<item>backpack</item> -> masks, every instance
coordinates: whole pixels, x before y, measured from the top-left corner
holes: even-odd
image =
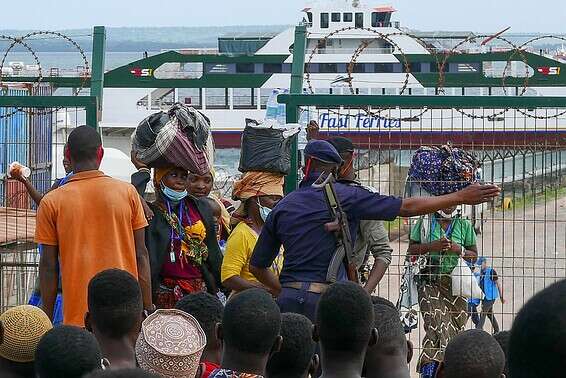
[[[480,177],[480,162],[475,156],[459,148],[454,148],[449,144],[440,147],[434,146],[430,147],[424,146],[420,148],[414,153],[408,175],[408,181],[417,183],[425,190],[429,193],[436,196],[448,194],[458,191],[475,182],[479,181]]]

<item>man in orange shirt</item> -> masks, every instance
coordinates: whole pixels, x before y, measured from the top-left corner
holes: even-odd
[[[44,196],[37,213],[36,242],[43,244],[43,252],[40,261],[40,286],[43,299],[43,310],[48,314],[52,314],[57,291],[57,263],[59,259],[62,279],[64,307],[63,312],[64,324],[83,326],[85,314],[87,310],[87,291],[89,280],[103,270],[114,268],[125,270],[138,278],[142,291],[144,309],[150,311],[154,309],[151,297],[151,284],[148,252],[145,246],[145,237],[144,230],[147,224],[139,197],[133,186],[108,177],[98,170],[103,156],[103,150],[100,136],[92,127],[80,126],[69,134],[67,152],[74,174],[65,186]]]

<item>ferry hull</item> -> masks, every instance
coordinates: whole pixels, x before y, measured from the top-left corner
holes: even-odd
[[[474,147],[485,149],[497,149],[502,147],[533,148],[544,145],[544,149],[553,148],[566,148],[566,130],[554,131],[533,130],[529,131],[394,131],[380,132],[342,131],[320,131],[321,139],[327,139],[334,136],[341,136],[351,139],[357,148],[364,149],[392,148],[403,149],[413,149],[425,145],[436,145],[450,142],[457,146]],[[238,130],[230,131],[212,131],[216,148],[222,149],[231,148],[240,148],[242,131]]]

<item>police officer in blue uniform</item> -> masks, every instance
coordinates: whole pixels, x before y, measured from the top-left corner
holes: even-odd
[[[323,191],[312,186],[321,175],[331,173],[335,176],[342,162],[341,158],[336,149],[328,142],[320,140],[310,140],[304,151],[306,161],[304,171],[305,176],[297,190],[291,193],[279,202],[268,217],[256,244],[250,263],[250,270],[262,284],[277,296],[277,300],[282,312],[293,312],[303,314],[314,322],[317,302],[320,296],[328,286],[327,277],[329,266],[337,245],[335,235],[326,231],[324,225],[333,221]],[[338,198],[348,218],[351,236],[355,237],[361,219],[380,220],[393,220],[400,216],[409,217],[433,213],[438,210],[462,204],[477,204],[488,201],[499,194],[499,188],[492,185],[472,185],[459,192],[432,198],[415,198],[403,199],[391,196],[380,195],[363,187],[336,182],[334,186]],[[280,250],[282,245],[284,249],[284,264],[279,280],[269,269]],[[338,274],[338,280],[347,280],[346,269],[342,266]]]

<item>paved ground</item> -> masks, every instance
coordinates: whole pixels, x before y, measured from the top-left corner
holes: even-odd
[[[504,212],[494,211],[484,215],[485,223],[482,235],[478,235],[478,246],[479,254],[487,257],[502,279],[507,302],[504,306],[499,300],[494,307],[501,330],[510,329],[514,316],[528,299],[536,292],[558,280],[566,278],[566,197],[557,201],[527,205],[526,207]],[[394,248],[394,257],[388,273],[377,290],[377,294],[386,297],[396,304],[399,294],[399,282],[402,271],[402,264],[407,247],[406,236],[392,243]],[[412,371],[416,371],[414,365],[418,357],[423,331],[420,327],[411,333],[410,338],[417,349],[413,360]],[[485,329],[491,333],[491,325],[488,319]],[[472,327],[472,321],[468,321],[468,328]]]

